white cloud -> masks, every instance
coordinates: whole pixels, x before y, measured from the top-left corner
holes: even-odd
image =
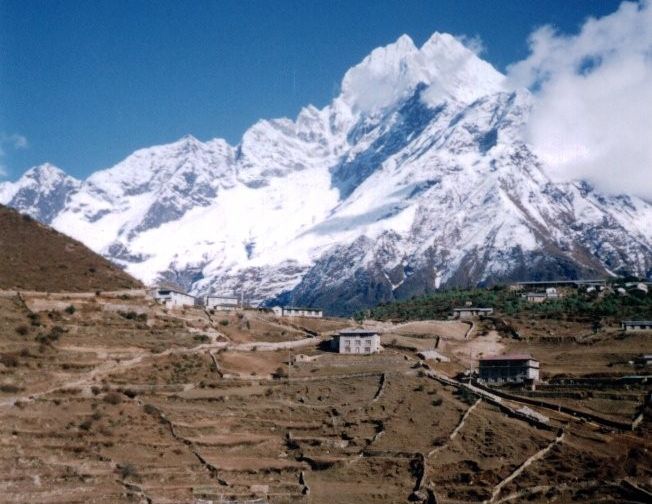
[[[461,35],[457,35],[454,37],[468,49],[472,51],[476,56],[481,56],[486,51],[486,47],[484,43],[479,35],[470,36],[462,34]]]
[[[26,137],[17,133],[12,134],[0,133],[0,177],[7,177],[7,170],[4,164],[4,159],[7,147],[14,149],[23,149],[28,147],[28,143]]]
[[[623,2],[616,12],[598,19],[589,18],[576,36],[557,34],[549,25],[538,29],[530,37],[530,54],[528,58],[509,67],[508,75],[513,86],[527,86],[533,91],[535,98],[527,135],[535,150],[548,167],[550,175],[557,180],[587,179],[604,191],[614,193],[626,192],[652,199],[652,4],[646,0],[639,3]]]

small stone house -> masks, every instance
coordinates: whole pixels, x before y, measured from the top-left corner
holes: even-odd
[[[323,316],[323,310],[315,308],[295,307],[280,307],[276,306],[272,308],[272,310],[276,316],[283,317],[299,317],[322,318]]]
[[[169,308],[177,308],[195,306],[197,303],[197,299],[193,296],[183,292],[172,289],[164,288],[154,288],[150,293],[153,298],[158,302]]]
[[[204,304],[207,309],[224,310],[234,310],[240,308],[240,300],[236,297],[231,297],[223,296],[209,295],[204,297]]]
[[[341,331],[334,337],[331,343],[333,350],[341,354],[371,354],[379,352],[382,348],[380,344],[380,335],[375,331],[363,329],[351,329]]]
[[[545,293],[535,292],[528,292],[530,293],[523,294],[522,297],[526,299],[528,302],[533,303],[542,303],[546,301],[547,297]]]
[[[480,359],[479,364],[479,379],[489,384],[518,383],[536,383],[539,379],[539,362],[528,354],[505,354],[507,355],[485,357]]]
[[[549,287],[545,289],[545,292],[529,292],[522,295],[528,302],[535,303],[541,303],[547,300],[553,299],[557,299],[561,298],[561,293],[554,287]]]
[[[453,314],[454,318],[459,319],[468,319],[481,316],[487,316],[493,314],[493,308],[482,308],[478,307],[466,306],[467,307],[453,309]]]
[[[621,329],[627,332],[632,331],[652,331],[652,320],[645,320],[641,321],[631,320],[621,321]]]

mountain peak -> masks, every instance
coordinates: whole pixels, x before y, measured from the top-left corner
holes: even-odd
[[[409,36],[403,35],[389,45],[375,49],[357,65],[346,73],[342,82],[342,98],[354,109],[366,113],[373,113],[391,106],[413,93],[416,86],[422,83],[428,87],[423,94],[425,101],[432,105],[449,98],[462,102],[469,103],[482,96],[502,91],[504,76],[489,64],[481,59],[461,42],[450,34],[436,32],[418,49]]]
[[[56,166],[48,162],[35,166],[26,171],[23,175],[29,177],[42,179],[43,178],[51,179],[52,178],[64,178],[69,176],[65,172]]]

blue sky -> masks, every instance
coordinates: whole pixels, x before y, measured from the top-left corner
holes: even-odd
[[[563,32],[575,33],[587,16],[601,16],[615,10],[620,2],[605,0],[487,1],[453,0],[423,1],[224,1],[106,1],[0,0],[0,141],[5,177],[13,180],[30,167],[48,160],[78,178],[114,164],[138,148],[170,142],[190,133],[203,140],[221,136],[236,145],[245,129],[258,119],[294,115],[308,103],[323,107],[337,94],[343,73],[376,47],[390,43],[406,32],[420,45],[435,31],[481,37],[487,51],[482,56],[503,71],[506,65],[527,57],[527,36],[540,25],[551,24]]]

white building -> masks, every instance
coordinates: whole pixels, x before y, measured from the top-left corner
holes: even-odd
[[[300,317],[323,318],[323,310],[315,308],[293,307],[280,307],[276,306],[271,309],[274,313],[274,314],[280,317]]]
[[[541,303],[547,300],[552,299],[557,299],[561,298],[561,293],[554,287],[549,287],[545,289],[545,293],[543,292],[529,292],[522,295],[528,302],[537,303]]]
[[[196,298],[193,296],[173,289],[163,288],[156,288],[151,291],[152,297],[158,302],[169,308],[178,308],[192,306],[196,306]]]
[[[481,316],[485,316],[493,314],[493,308],[482,308],[476,307],[468,306],[466,307],[453,309],[454,318],[465,319]]]
[[[554,287],[549,287],[547,288],[546,289],[546,298],[549,299],[556,299],[561,297],[561,295],[559,291]]]
[[[331,343],[333,349],[341,354],[370,354],[379,352],[381,349],[380,340],[380,336],[376,331],[361,329],[351,329],[341,331],[335,336]]]
[[[240,300],[236,297],[231,297],[223,296],[209,295],[204,297],[204,304],[207,309],[224,310],[234,310],[240,308]]]

